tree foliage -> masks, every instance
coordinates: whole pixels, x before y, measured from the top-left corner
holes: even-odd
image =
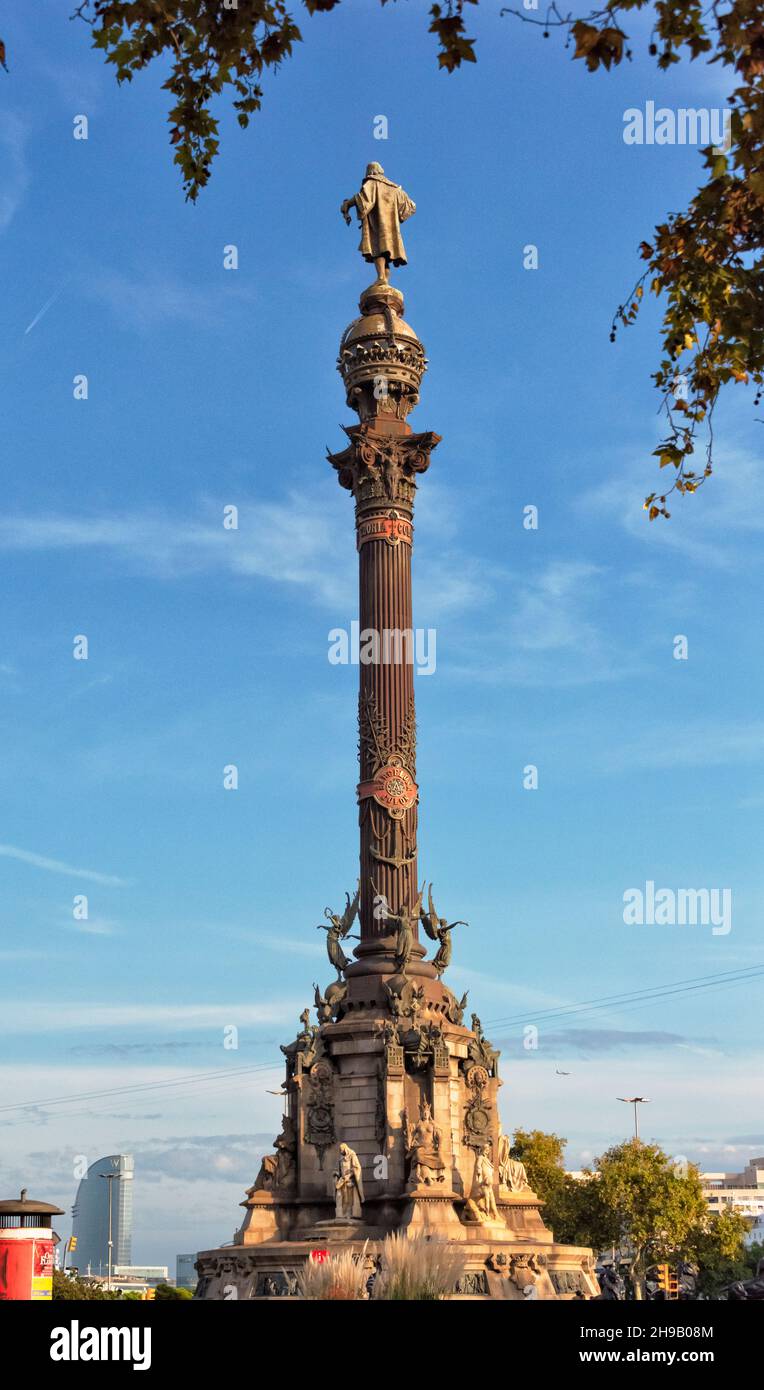
[[[743,1239],[748,1226],[738,1212],[709,1213],[697,1169],[690,1164],[686,1172],[680,1171],[659,1147],[632,1140],[609,1149],[583,1179],[573,1177],[563,1169],[566,1140],[553,1133],[517,1130],[511,1152],[525,1164],[529,1182],[544,1203],[543,1217],[561,1243],[590,1246],[597,1254],[614,1247],[629,1260],[638,1297],[643,1297],[646,1270],[655,1263],[688,1260],[697,1270],[697,1290],[712,1297],[731,1282],[752,1277],[756,1273],[758,1250],[746,1251]]]
[[[659,1147],[634,1139],[613,1147],[598,1160],[597,1174],[588,1182],[597,1195],[596,1209],[606,1243],[630,1251],[631,1272],[639,1297],[643,1295],[646,1268],[650,1264],[674,1258],[687,1252],[698,1229],[703,1228],[708,1219],[708,1212],[697,1169],[690,1166],[686,1174],[681,1173]]]
[[[649,518],[668,517],[667,500],[671,493],[696,493],[712,472],[712,416],[723,385],[753,382],[758,405],[764,378],[764,8],[758,0],[666,0],[614,0],[586,12],[562,14],[553,0],[542,19],[521,8],[500,11],[541,27],[546,38],[554,28],[564,31],[572,56],[592,72],[611,69],[632,57],[626,27],[632,13],[646,11],[653,19],[648,51],[663,72],[685,58],[719,64],[729,72],[730,148],[704,148],[707,179],[684,211],[670,213],[639,246],[646,267],[614,317],[611,336],[637,319],[646,290],[663,302],[662,351],[654,377],[666,419],[665,436],[655,453],[660,467],[669,469],[669,485],[661,483],[644,501]],[[215,99],[229,93],[240,124],[245,128],[263,101],[261,79],[268,68],[277,68],[303,38],[294,11],[315,14],[334,10],[341,0],[80,0],[73,13],[92,27],[92,40],[123,83],[160,59],[170,68],[164,86],[170,94],[169,137],[188,198],[195,200],[208,180],[219,145]],[[448,73],[476,60],[475,40],[466,34],[466,5],[478,6],[479,0],[445,0],[430,5],[426,20],[437,41],[439,66]],[[0,43],[0,64],[5,65],[5,48]]]
[[[120,1291],[116,1290],[109,1291],[100,1284],[93,1283],[54,1269],[52,1277],[52,1298],[56,1300],[77,1301],[88,1300],[86,1301],[100,1300],[119,1301],[121,1297]]]
[[[648,48],[660,70],[668,70],[684,56],[692,61],[702,57],[729,70],[729,148],[706,146],[702,151],[708,173],[706,181],[684,211],[670,214],[639,247],[646,266],[627,299],[617,310],[610,335],[636,321],[646,289],[663,299],[662,356],[653,378],[662,396],[667,425],[666,434],[655,453],[661,468],[673,469],[670,486],[657,489],[644,500],[650,519],[669,516],[666,504],[669,493],[694,494],[712,473],[712,417],[721,388],[729,382],[755,383],[754,405],[759,404],[764,376],[764,66],[764,12],[760,0],[733,0],[723,8],[719,0],[704,6],[697,0],[612,0],[582,17],[562,16],[553,2],[542,22],[547,38],[552,27],[562,28],[574,46],[573,58],[583,60],[589,70],[608,69],[631,56],[623,23],[630,12],[649,10],[654,20]],[[699,430],[706,440],[702,462],[693,463]],[[523,11],[506,11],[528,20]]]
[[[165,1282],[161,1282],[156,1285],[154,1292],[154,1301],[186,1301],[193,1299],[193,1292],[189,1289],[170,1285]]]
[[[728,1209],[712,1214],[707,1220],[693,1231],[688,1242],[688,1254],[698,1268],[697,1289],[707,1297],[714,1297],[723,1288],[733,1282],[749,1279],[755,1274],[755,1266],[744,1246],[744,1238],[747,1228],[745,1218],[736,1210]]]
[[[565,1244],[584,1244],[599,1250],[609,1243],[609,1229],[603,1225],[596,1192],[591,1183],[574,1180],[564,1169],[564,1151],[567,1141],[556,1134],[536,1130],[530,1131],[516,1130],[511,1155],[524,1163],[530,1185],[544,1203],[543,1220],[554,1231],[555,1239]]]

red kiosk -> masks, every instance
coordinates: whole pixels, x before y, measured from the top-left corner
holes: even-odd
[[[63,1210],[48,1203],[27,1200],[27,1189],[22,1189],[19,1199],[0,1201],[0,1301],[22,1301],[50,1300],[52,1296],[52,1277],[54,1265],[54,1250],[59,1238],[51,1227],[52,1215],[64,1215]]]

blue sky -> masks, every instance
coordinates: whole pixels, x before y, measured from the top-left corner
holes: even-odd
[[[2,392],[2,886],[0,1105],[35,1107],[1,1112],[0,1186],[72,1204],[75,1159],[125,1149],[136,1153],[134,1258],[158,1261],[229,1238],[267,1137],[279,1129],[278,1050],[329,969],[315,925],[357,877],[355,668],[329,664],[327,633],[357,617],[352,508],[323,457],[349,419],[335,365],[337,343],[370,276],[337,209],[375,158],[419,206],[405,233],[410,264],[396,276],[431,363],[413,425],[444,436],[416,502],[415,623],[437,629],[437,673],[418,679],[420,865],[448,916],[464,918],[449,979],[504,1050],[504,1126],[556,1129],[576,1167],[629,1132],[617,1095],[648,1094],[643,1133],[706,1167],[738,1168],[764,1145],[759,981],[565,1016],[544,1010],[759,965],[763,783],[761,428],[744,387],[720,405],[712,484],[649,528],[640,502],[655,487],[657,313],[609,344],[609,317],[640,271],[636,244],[693,193],[703,166],[694,148],[624,145],[623,111],[644,104],[723,106],[724,75],[698,64],[661,76],[641,53],[615,73],[591,76],[554,41],[484,5],[470,19],[480,63],[450,77],[439,71],[422,4],[343,3],[332,16],[300,17],[306,42],[265,86],[264,109],[245,133],[221,106],[221,155],[196,207],[186,203],[170,155],[158,72],[119,90],[64,5],[44,2],[5,18],[10,71],[0,86],[0,233],[6,270],[0,316]],[[732,931],[715,937],[709,927],[624,926],[622,893],[645,884],[733,890]],[[72,919],[73,896],[89,895],[89,922]],[[238,764],[240,789],[223,791],[223,767]],[[223,530],[222,508],[239,507],[239,531]],[[238,246],[239,270],[223,270],[223,246]],[[539,766],[539,790],[522,789],[526,764]],[[522,528],[525,505],[539,507],[539,531]],[[88,635],[89,660],[72,659],[75,635]],[[77,114],[89,116],[89,140],[71,138]],[[523,270],[526,244],[539,246],[539,270]],[[539,1026],[539,1048],[523,1050],[524,1025]],[[76,374],[88,375],[88,401],[72,398]],[[371,138],[376,115],[388,116],[389,139]],[[688,637],[688,661],[672,658],[675,635]],[[223,1048],[226,1026],[239,1027],[239,1049]]]

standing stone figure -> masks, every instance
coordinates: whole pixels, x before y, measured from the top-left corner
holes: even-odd
[[[354,1219],[360,1221],[362,1214],[362,1204],[364,1199],[361,1163],[355,1151],[345,1143],[340,1143],[337,1167],[333,1173],[336,1207],[336,1218],[342,1220]]]
[[[390,263],[396,266],[408,264],[399,225],[416,212],[416,206],[401,187],[385,177],[383,167],[377,163],[369,163],[360,191],[342,203],[340,210],[347,224],[351,223],[350,208],[355,205],[362,233],[359,249],[365,260],[375,265],[379,282],[388,282]]]
[[[500,1219],[497,1210],[494,1192],[494,1167],[491,1157],[491,1146],[488,1141],[476,1158],[472,1189],[468,1203],[468,1207],[474,1216],[481,1222]]]

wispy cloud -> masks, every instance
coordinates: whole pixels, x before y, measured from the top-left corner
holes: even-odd
[[[137,1056],[158,1054],[164,1056],[190,1050],[200,1051],[200,1043],[196,1041],[171,1039],[173,1040],[114,1043],[100,1043],[93,1041],[86,1044],[73,1045],[66,1050],[72,1056],[93,1058],[98,1057],[113,1057],[122,1059]]]
[[[581,495],[576,504],[581,513],[612,519],[633,539],[657,554],[680,554],[705,566],[733,571],[750,562],[752,550],[760,554],[760,540],[764,525],[764,472],[761,457],[744,448],[718,445],[713,476],[699,493],[685,499],[672,498],[671,519],[649,523],[641,506],[644,495],[656,485],[642,461],[625,463],[615,475],[597,487]],[[756,544],[752,547],[743,545],[749,539]]]
[[[36,553],[44,551],[98,551],[121,558],[128,567],[171,579],[212,570],[304,587],[313,598],[334,608],[352,605],[355,587],[350,550],[345,560],[338,559],[332,540],[332,514],[325,501],[294,493],[281,502],[252,502],[239,505],[239,526],[236,531],[223,527],[223,507],[206,506],[203,518],[174,518],[146,513],[125,513],[113,516],[71,517],[58,514],[6,517],[0,520],[0,549]]]
[[[687,767],[727,766],[732,764],[760,762],[764,756],[764,721],[707,720],[694,720],[679,727],[669,722],[644,727],[637,737],[622,736],[608,751],[607,773],[619,775],[635,767],[661,769]],[[585,737],[581,748],[586,749]]]
[[[593,582],[598,580],[603,571],[597,566],[581,561],[553,561],[535,575],[523,581],[520,587],[515,611],[510,622],[510,638],[512,645],[527,651],[542,652],[558,652],[569,648],[593,650],[598,644],[597,631],[586,609],[586,600],[590,595]]]
[[[136,1168],[142,1180],[155,1180],[169,1178],[182,1178],[184,1182],[203,1180],[212,1173],[237,1179],[243,1185],[250,1183],[262,1154],[273,1147],[273,1135],[266,1133],[178,1137],[135,1147]]]
[[[304,957],[324,957],[326,953],[326,947],[320,941],[316,943],[302,941],[288,937],[273,935],[268,936],[241,932],[242,937],[255,943],[270,951]]]
[[[115,923],[108,919],[96,919],[78,920],[72,919],[66,923],[66,929],[89,935],[110,936],[116,935],[119,929]]]
[[[492,580],[498,610],[492,624],[490,613],[483,615],[478,631],[464,634],[460,643],[462,658],[454,673],[488,683],[546,687],[567,686],[625,679],[635,673],[642,661],[632,647],[626,651],[622,640],[605,629],[605,600],[613,585],[613,577],[603,567],[581,560],[555,559],[531,572],[495,574]]]
[[[231,307],[247,307],[257,298],[255,292],[247,286],[235,283],[237,277],[225,276],[213,287],[193,286],[167,274],[161,275],[153,271],[131,275],[112,270],[90,271],[81,286],[85,295],[106,305],[123,326],[142,332],[152,332],[163,326],[190,325],[196,327],[225,328],[225,311]]]
[[[0,856],[7,857],[43,870],[97,883],[105,886],[120,887],[127,886],[129,881],[113,875],[109,875],[93,870],[77,868],[69,864],[6,844],[0,844]]]
[[[107,1029],[148,1027],[223,1028],[233,1025],[240,1027],[274,1023],[284,1025],[299,1014],[300,999],[276,1001],[262,1004],[230,1001],[223,1003],[120,1003],[26,1001],[6,999],[0,1003],[4,1033],[53,1032],[103,1028]]]
[[[26,158],[26,146],[28,138],[28,128],[21,119],[12,113],[6,112],[0,115],[0,234],[9,227],[25,195],[29,182],[29,174]]]
[[[691,1046],[684,1035],[663,1030],[632,1030],[607,1028],[570,1028],[544,1034],[544,1049],[547,1054],[557,1049],[583,1057],[587,1053],[607,1053],[649,1048],[664,1049]]]
[[[447,616],[464,612],[488,601],[493,596],[493,590],[479,561],[473,558],[433,556],[426,549],[418,565],[416,589],[416,612],[418,619],[429,626],[442,622]]]
[[[39,950],[4,950],[0,951],[0,962],[28,961],[46,959],[48,955],[47,952]]]

